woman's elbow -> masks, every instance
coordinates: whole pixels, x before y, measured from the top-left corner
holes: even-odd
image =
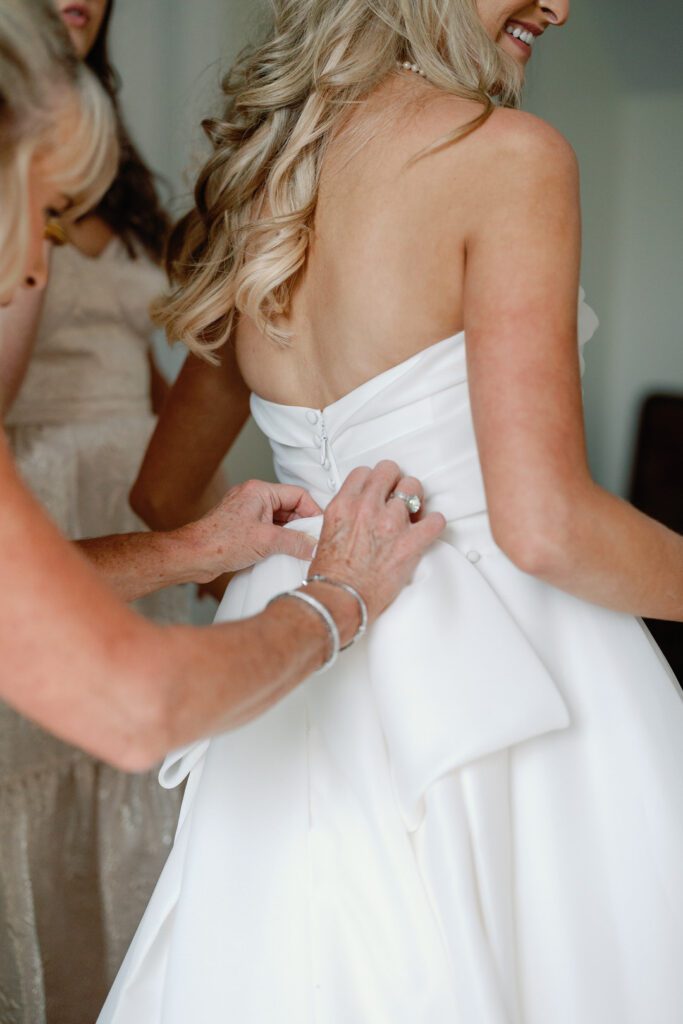
[[[176,524],[169,523],[169,511],[168,504],[163,495],[159,493],[146,482],[143,477],[138,477],[129,493],[129,502],[130,506],[137,516],[150,528],[160,530],[171,528]]]
[[[174,703],[171,697],[172,683],[169,672],[164,675],[149,667],[130,678],[127,686],[122,678],[117,689],[119,713],[111,716],[110,725],[103,743],[104,748],[98,752],[100,757],[121,771],[134,774],[146,772],[156,768],[173,746],[174,720],[172,710]]]
[[[554,509],[540,512],[526,510],[516,515],[508,510],[502,515],[491,514],[491,527],[494,539],[497,545],[516,567],[525,573],[551,582],[564,576],[569,556],[572,549],[571,524],[571,506],[567,503],[555,500],[552,504]]]
[[[566,552],[562,547],[557,538],[550,531],[522,537],[516,537],[507,542],[497,542],[502,550],[518,569],[526,574],[542,579],[550,581],[560,576],[566,560]]]
[[[135,481],[129,493],[129,504],[132,509],[143,521],[149,525],[149,519],[154,513],[153,503],[147,487],[139,476]]]
[[[102,757],[103,760],[119,771],[131,775],[148,773],[158,766],[163,759],[163,754],[159,755],[156,749],[150,744],[142,744],[123,746],[111,751],[109,755]]]
[[[151,714],[148,708],[144,714],[135,710],[131,714],[129,721],[118,733],[109,737],[105,749],[100,752],[101,759],[107,762],[120,771],[132,774],[141,774],[152,770],[159,765],[172,746],[167,740],[167,732],[162,712]]]

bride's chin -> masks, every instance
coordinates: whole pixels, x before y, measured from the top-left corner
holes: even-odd
[[[523,72],[525,72],[529,58],[520,53],[518,49],[514,44],[509,42],[510,37],[504,31],[500,37],[497,45],[504,54],[515,62]]]

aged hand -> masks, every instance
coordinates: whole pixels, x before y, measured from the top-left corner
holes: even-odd
[[[359,468],[353,471],[326,510],[321,537],[311,572],[352,584],[367,601],[370,623],[390,604],[409,581],[422,555],[445,528],[446,522],[440,512],[411,517],[404,501],[389,496],[396,490],[423,497],[422,485],[416,478],[403,477],[396,463],[383,460],[374,470]]]
[[[297,530],[286,530],[281,527],[289,521],[321,515],[321,510],[308,493],[299,487],[273,484],[253,480],[231,488],[219,504],[200,519],[174,532],[185,542],[191,545],[196,557],[197,568],[194,577],[197,583],[207,583],[224,573],[238,571],[276,553],[284,553],[302,559],[311,559],[317,539]]]

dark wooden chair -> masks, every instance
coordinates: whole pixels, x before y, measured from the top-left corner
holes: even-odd
[[[683,394],[651,394],[643,401],[635,450],[629,498],[636,507],[679,533],[683,534]],[[647,625],[672,667],[680,682],[683,683],[683,623],[654,620],[646,620]]]

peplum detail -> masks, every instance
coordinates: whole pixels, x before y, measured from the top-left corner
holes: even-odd
[[[556,684],[529,641],[486,580],[467,557],[446,542],[437,542],[424,558],[412,583],[377,623],[369,642],[369,670],[378,712],[389,753],[399,806],[409,831],[416,831],[424,818],[424,794],[433,783],[452,770],[568,725],[570,715]]]
[[[512,616],[467,555],[446,541],[438,541],[424,558],[411,583],[375,625],[359,647],[366,659],[376,710],[389,755],[397,800],[408,831],[415,831],[423,820],[423,795],[431,784],[453,769],[570,724],[567,707],[551,675]],[[272,559],[242,575],[234,582],[230,601],[225,598],[216,621],[232,621],[259,613],[276,592],[297,587],[306,575],[307,565],[293,559],[279,558],[276,578]],[[160,773],[160,783],[169,789],[180,784],[202,760],[211,742],[205,739],[178,750],[167,758]],[[291,523],[288,528],[319,536],[322,518]]]

